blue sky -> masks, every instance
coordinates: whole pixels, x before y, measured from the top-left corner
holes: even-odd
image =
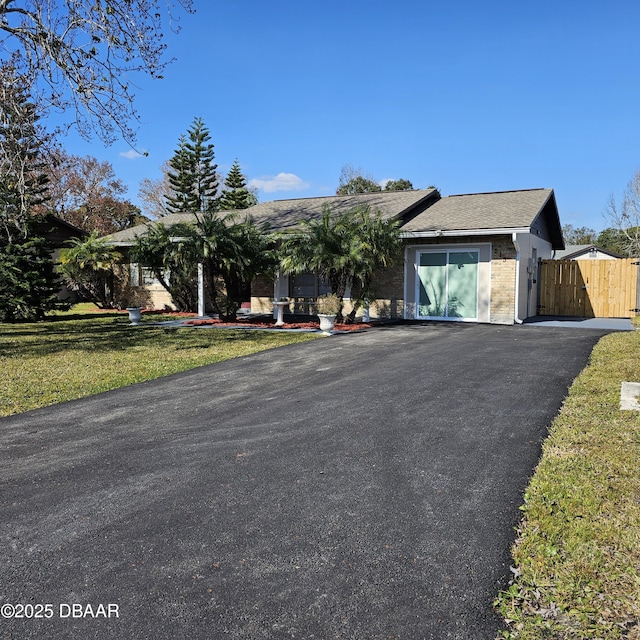
[[[640,164],[640,3],[635,0],[490,0],[365,2],[282,0],[195,0],[196,15],[181,15],[182,32],[168,38],[168,54],[176,59],[159,82],[137,76],[136,106],[142,121],[138,131],[138,145],[150,155],[134,158],[124,143],[105,148],[98,140],[87,144],[72,135],[63,142],[67,151],[108,160],[129,189],[128,197],[135,203],[142,178],[160,178],[160,165],[172,156],[180,135],[186,132],[195,117],[202,117],[210,130],[220,171],[226,172],[237,157],[246,176],[259,190],[260,201],[334,194],[342,166],[348,163],[379,180],[406,178],[418,189],[434,185],[445,195],[542,187],[555,189],[562,223],[601,229],[608,225],[603,215],[610,193],[619,198]]]

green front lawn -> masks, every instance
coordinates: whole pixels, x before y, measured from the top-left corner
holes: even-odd
[[[130,326],[127,313],[98,313],[91,305],[81,305],[66,313],[56,314],[46,321],[36,323],[0,324],[0,417],[90,395],[111,389],[283,345],[316,339],[318,334],[141,326]],[[155,315],[143,316],[143,324],[167,318]]]
[[[640,412],[619,410],[621,381],[640,382],[640,331],[607,335],[594,349],[590,364],[575,381],[543,447],[543,455],[525,495],[522,520],[513,552],[513,584],[496,600],[497,609],[508,622],[502,636],[521,640],[558,639],[640,639]]]

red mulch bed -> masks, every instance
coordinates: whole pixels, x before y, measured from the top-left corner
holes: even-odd
[[[198,326],[207,325],[225,327],[229,327],[246,326],[247,328],[282,329],[304,329],[319,330],[319,322],[290,322],[278,327],[275,326],[275,320],[268,321],[245,319],[240,318],[234,322],[225,322],[215,319],[189,320],[183,324]],[[370,323],[342,324],[336,323],[334,327],[335,331],[356,331],[361,329],[370,328],[374,325]]]
[[[192,320],[186,320],[184,324],[196,326],[207,325],[225,327],[238,327],[273,329],[302,329],[319,330],[319,322],[313,322],[299,321],[287,322],[283,325],[279,327],[275,327],[275,320],[271,319],[255,318],[251,319],[247,318],[239,317],[233,322],[225,322],[215,319],[197,319],[197,314],[190,312],[179,312],[175,311],[143,309],[141,313],[145,316],[158,315],[180,318],[195,318]],[[374,323],[365,323],[362,322],[353,324],[336,323],[334,327],[335,331],[356,331],[373,327]],[[99,309],[96,311],[128,313],[125,309]]]

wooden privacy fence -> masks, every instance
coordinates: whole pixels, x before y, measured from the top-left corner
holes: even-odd
[[[636,315],[636,310],[640,306],[638,298],[638,261],[634,259],[593,260],[543,260],[540,264],[540,288],[539,315],[550,315],[589,317],[631,317]]]

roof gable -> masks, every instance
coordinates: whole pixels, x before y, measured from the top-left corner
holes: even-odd
[[[622,255],[604,248],[598,246],[594,244],[582,244],[580,245],[567,245],[564,250],[556,251],[554,259],[561,260],[575,259],[575,258],[592,252],[601,253],[612,257],[613,258],[624,258]]]
[[[563,246],[560,225],[553,189],[534,189],[528,190],[456,195],[441,198],[421,213],[402,226],[402,232],[409,237],[424,234],[449,232],[448,235],[485,231],[489,233],[519,231],[532,228],[536,224],[545,229],[554,247]]]
[[[76,227],[52,214],[48,214],[36,223],[36,229],[39,234],[47,238],[47,241],[55,248],[60,248],[65,246],[68,241],[75,238],[82,239],[87,237],[88,233],[80,228]]]

